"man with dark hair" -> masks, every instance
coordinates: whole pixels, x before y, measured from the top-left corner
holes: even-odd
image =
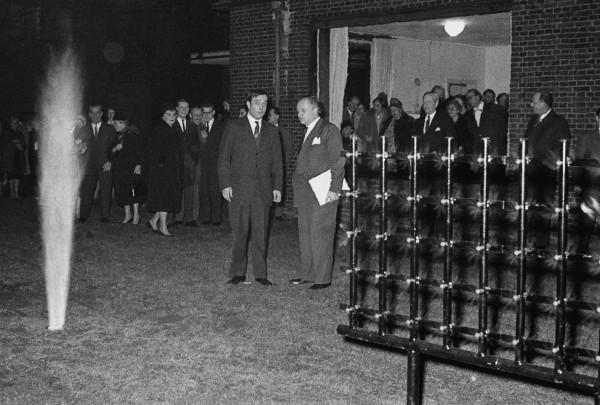
[[[471,133],[480,135],[479,139],[484,138],[490,138],[489,153],[495,156],[503,156],[506,154],[507,140],[507,124],[502,107],[499,106],[494,103],[488,103],[484,102],[482,95],[477,89],[469,89],[466,94],[467,103],[470,105],[471,109],[465,113],[464,117],[467,121],[467,125]],[[475,153],[480,153],[481,143],[478,139],[477,145],[473,145]]]
[[[340,132],[337,127],[320,117],[323,109],[321,102],[315,97],[305,97],[298,102],[297,107],[299,121],[307,128],[297,160],[296,170],[293,177],[294,195],[294,205],[298,210],[298,221],[300,245],[301,266],[295,277],[289,281],[295,285],[307,283],[313,283],[310,289],[317,290],[330,287],[332,281],[333,249],[338,201],[343,181],[345,160]],[[309,181],[329,172],[329,184],[325,184],[323,200],[319,201]],[[328,181],[326,176],[324,182]]]
[[[495,104],[496,95],[494,91],[494,90],[487,88],[489,89],[484,90],[483,95],[483,102],[487,104]]]
[[[507,112],[508,112],[509,102],[509,94],[504,92],[497,95],[496,99],[496,103],[501,107]]]
[[[251,93],[247,100],[248,115],[235,120],[230,120],[225,129],[221,143],[218,164],[219,182],[222,194],[229,204],[229,215],[233,236],[232,258],[229,273],[230,279],[227,284],[238,284],[246,280],[246,273],[249,239],[254,276],[257,282],[263,285],[273,285],[267,278],[266,255],[270,206],[281,201],[282,177],[283,173],[280,141],[277,129],[262,119],[267,109],[268,97],[265,91],[258,90]]]
[[[215,119],[215,111],[214,106],[211,102],[201,103],[201,105],[196,112],[199,116],[198,130],[200,134],[200,167],[199,190],[199,198],[200,204],[199,215],[203,224],[220,225],[222,216],[222,202],[223,202],[218,183],[218,163],[219,145],[221,141],[224,127],[224,124]]]
[[[80,201],[79,223],[86,223],[91,211],[96,185],[99,181],[100,188],[101,210],[101,222],[109,222],[110,205],[112,197],[112,176],[111,172],[112,164],[110,160],[110,149],[116,138],[116,132],[113,126],[102,122],[102,106],[99,104],[90,104],[88,113],[91,122],[80,128],[75,137],[86,147],[83,156],[85,160],[85,169],[80,189]]]
[[[349,122],[352,124],[353,128],[357,128],[358,124],[358,118],[357,110],[360,103],[360,99],[356,96],[353,96],[348,99],[347,104],[343,111],[342,118],[342,122]]]
[[[177,133],[181,136],[184,149],[184,173],[182,206],[180,212],[175,215],[177,224],[183,222],[188,226],[197,226],[196,220],[193,215],[194,209],[194,185],[197,181],[196,177],[197,173],[197,166],[199,162],[199,141],[194,123],[188,119],[189,107],[189,103],[184,99],[179,99],[176,104],[177,118],[174,127]]]
[[[392,97],[390,100],[390,111],[392,116],[392,120],[386,132],[386,137],[389,132],[393,137],[394,151],[404,153],[410,151],[411,137],[413,134],[413,127],[415,122],[414,118],[404,112],[402,103],[399,99]]]

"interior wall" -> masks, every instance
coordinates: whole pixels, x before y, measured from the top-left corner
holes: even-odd
[[[392,45],[393,73],[394,78],[389,88],[376,90],[375,94],[371,94],[371,100],[375,97],[378,91],[386,91],[390,97],[397,97],[403,102],[404,108],[408,113],[419,113],[423,93],[430,90],[436,83],[448,88],[448,83],[464,83],[467,88],[475,87],[483,92],[487,87],[495,90],[497,94],[501,92],[509,92],[510,80],[510,66],[511,50],[510,46],[483,47],[445,42],[425,41],[406,38],[396,39],[377,39],[374,43],[381,42]],[[383,63],[373,59],[372,64]],[[382,57],[389,58],[389,54]]]
[[[511,59],[511,45],[507,46],[497,46],[485,48],[486,61],[485,76],[485,87],[481,87],[481,91],[491,87],[497,94],[504,92],[509,93],[510,81]]]

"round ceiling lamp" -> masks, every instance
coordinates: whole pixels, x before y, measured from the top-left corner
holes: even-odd
[[[461,34],[464,30],[465,26],[465,22],[458,20],[450,20],[452,21],[447,21],[444,25],[444,29],[447,34],[451,37],[456,37]]]

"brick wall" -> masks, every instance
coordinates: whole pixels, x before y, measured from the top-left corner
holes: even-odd
[[[555,93],[555,110],[567,118],[575,136],[593,128],[592,112],[600,106],[600,101],[593,96],[600,93],[600,11],[600,2],[596,0],[512,0],[512,39],[510,131],[512,138],[523,134],[530,113],[529,100],[533,91],[546,90]],[[499,1],[473,0],[373,0],[369,1],[347,0],[290,0],[289,4],[291,15],[291,34],[289,40],[289,55],[281,59],[281,96],[282,124],[290,129],[297,149],[301,138],[302,129],[295,116],[295,102],[311,90],[311,30],[315,22],[378,15],[382,18],[397,13],[431,13],[437,17],[442,13],[452,14],[458,9],[492,6]],[[275,61],[274,28],[270,1],[245,3],[233,0],[230,11],[231,93],[236,104],[241,104],[248,89],[258,86],[273,94],[273,70]],[[293,171],[296,162],[292,158],[287,167],[289,174]],[[292,201],[289,194],[286,201]]]

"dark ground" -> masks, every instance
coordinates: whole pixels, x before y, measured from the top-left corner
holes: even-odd
[[[290,286],[286,281],[299,260],[297,234],[293,220],[274,223],[269,260],[270,278],[277,284],[271,288],[253,284],[233,287],[224,285],[230,238],[227,226],[173,229],[176,236],[170,239],[153,235],[145,226],[120,225],[120,212],[114,213],[111,224],[101,224],[96,216],[78,228],[66,326],[64,332],[46,332],[47,323],[40,244],[34,199],[15,201],[4,198],[0,200],[0,395],[1,404],[299,404],[404,404],[406,395],[406,355],[347,342],[336,333],[336,326],[347,321],[338,304],[347,302],[347,278],[337,273],[332,289],[316,291]],[[551,388],[519,382],[431,361],[427,363],[424,404],[591,404],[593,399]]]

